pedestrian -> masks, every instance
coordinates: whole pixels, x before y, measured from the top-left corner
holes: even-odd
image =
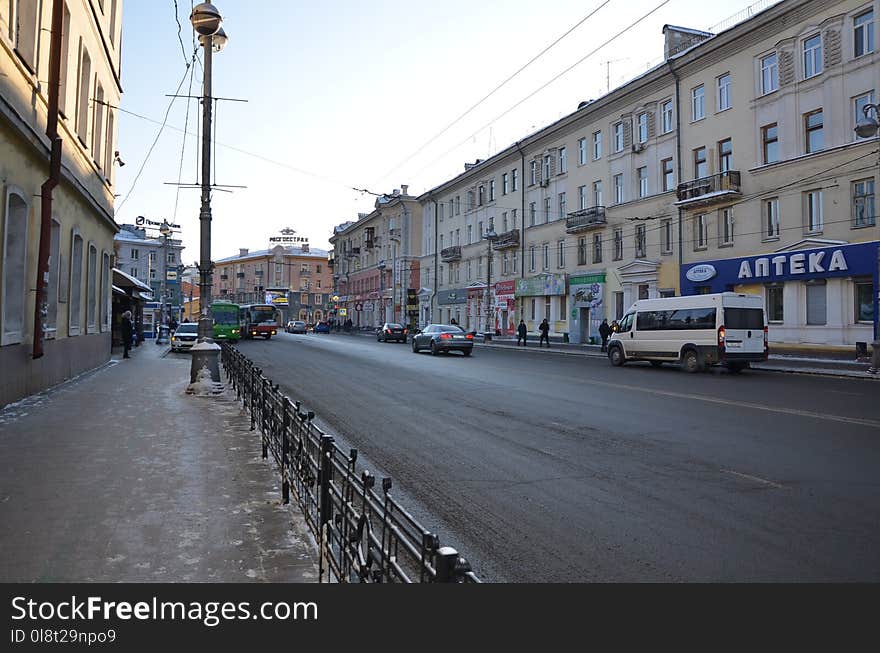
[[[177,320],[173,317],[172,316],[169,326],[170,326],[170,330],[173,332],[177,329],[178,325],[178,324]]]
[[[545,341],[548,348],[550,347],[549,342],[549,332],[550,326],[547,318],[544,318],[539,327],[540,334],[539,343],[539,348]]]
[[[603,320],[599,328],[599,332],[601,337],[602,344],[601,345],[601,351],[606,353],[607,349],[607,343],[608,339],[613,331],[611,326],[608,324],[607,319],[603,319]]]
[[[611,330],[615,333],[619,331],[619,324],[617,320],[613,320],[610,326]]]
[[[124,351],[123,354],[123,358],[130,358],[129,353],[134,332],[131,316],[132,316],[131,311],[126,311],[122,314],[121,323],[121,333]]]
[[[521,341],[523,347],[527,346],[526,345],[527,333],[527,328],[525,323],[523,319],[521,319],[517,328],[517,346],[519,346]]]

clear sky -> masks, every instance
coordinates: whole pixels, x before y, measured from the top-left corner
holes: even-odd
[[[248,102],[220,102],[216,117],[215,182],[247,187],[213,194],[212,253],[214,260],[236,254],[239,247],[266,249],[270,234],[292,226],[315,247],[327,249],[333,226],[372,210],[374,197],[351,188],[390,193],[404,183],[415,196],[463,172],[463,164],[498,152],[525,135],[575,110],[579,102],[603,95],[609,63],[612,88],[661,61],[663,50],[662,27],[665,23],[706,30],[755,4],[756,0],[668,0],[660,9],[584,60],[589,53],[659,5],[665,0],[521,0],[365,1],[216,0],[230,42],[214,59],[213,95]],[[195,134],[202,121],[199,102],[168,98],[182,84],[179,94],[201,95],[203,70],[196,62],[191,84],[186,65],[194,50],[189,0],[123,0],[122,97],[118,148],[126,166],[117,169],[117,223],[131,223],[137,215],[180,223],[187,264],[199,259],[199,189],[180,189],[167,182],[198,183],[200,148]],[[599,6],[593,15],[435,141],[424,144]],[[515,108],[509,109],[580,60],[571,70]],[[148,153],[170,104],[167,123],[148,159]]]

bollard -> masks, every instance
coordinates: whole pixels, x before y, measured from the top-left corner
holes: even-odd
[[[458,553],[454,548],[447,546],[437,548],[435,560],[436,560],[435,569],[436,573],[434,581],[443,583],[452,582],[456,582],[455,573],[456,564],[458,559]]]

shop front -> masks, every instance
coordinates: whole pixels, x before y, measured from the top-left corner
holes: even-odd
[[[464,287],[459,289],[441,290],[437,294],[438,311],[439,315],[435,317],[435,323],[448,324],[454,319],[457,323],[461,325],[466,313],[468,292]]]
[[[549,273],[516,280],[515,295],[521,306],[521,316],[525,321],[529,332],[536,332],[543,319],[548,319],[551,333],[555,334],[568,332],[568,325],[566,283],[566,275]]]
[[[498,281],[494,286],[495,298],[494,315],[495,333],[501,335],[514,336],[519,319],[516,313],[516,301],[515,296],[516,280]]]
[[[843,346],[872,341],[877,312],[878,278],[878,242],[809,247],[817,241],[803,241],[790,247],[765,254],[684,264],[681,269],[682,295],[730,291],[761,295],[764,299],[771,342]]]
[[[606,276],[605,272],[590,274],[570,275],[568,280],[570,311],[570,327],[569,336],[570,342],[579,344],[586,343],[596,344],[601,342],[599,327],[603,318],[606,318],[604,300],[605,294]]]

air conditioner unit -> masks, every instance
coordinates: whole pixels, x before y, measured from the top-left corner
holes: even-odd
[[[632,150],[634,153],[638,153],[644,150],[645,146],[644,143],[634,143],[632,146]]]

